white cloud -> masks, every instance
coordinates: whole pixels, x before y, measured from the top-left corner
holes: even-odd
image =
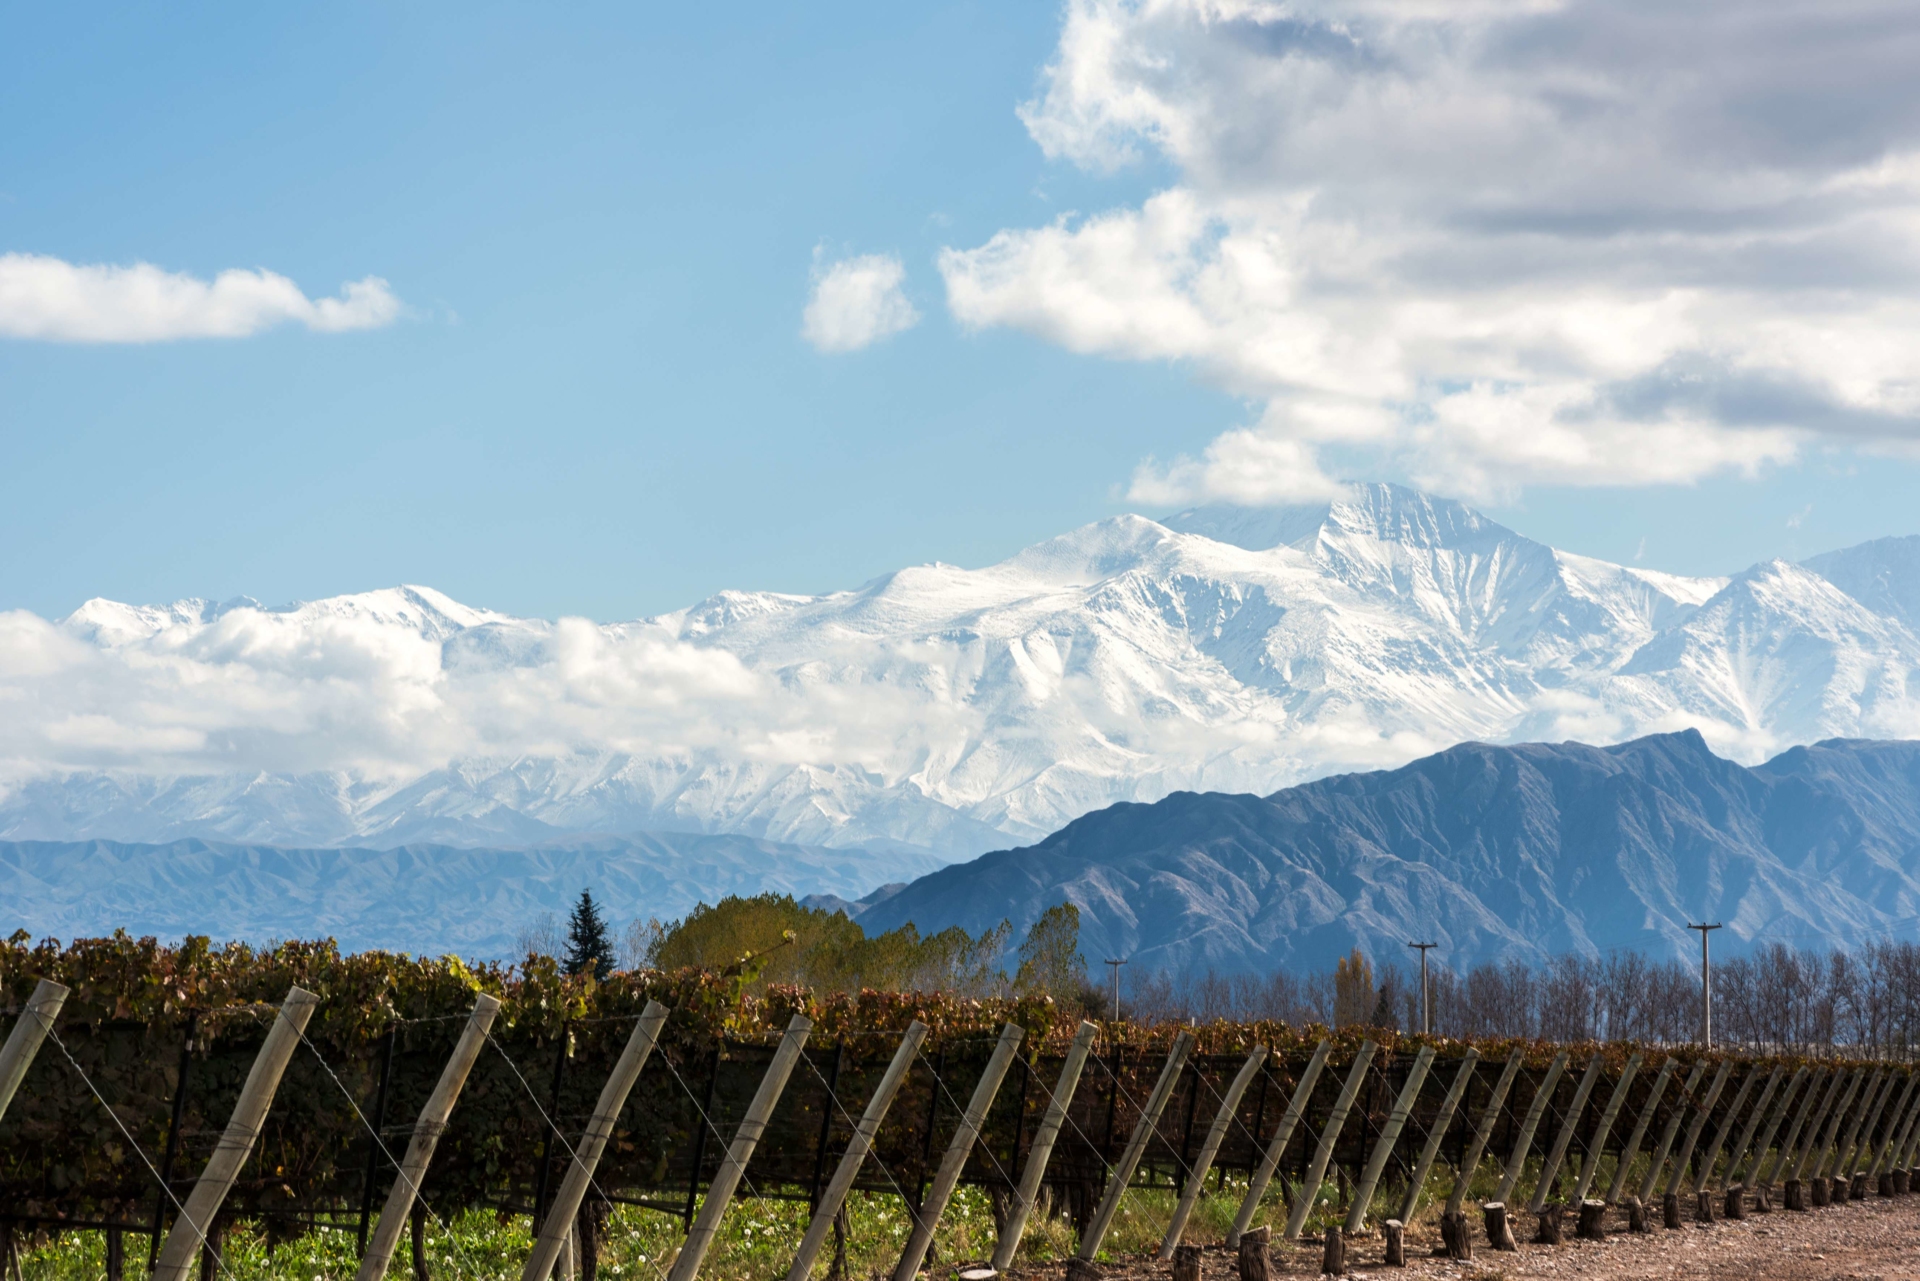
[[[803,316],[802,336],[817,349],[824,352],[848,352],[858,350],[916,325],[921,317],[901,289],[905,274],[901,261],[893,255],[865,255],[842,260],[822,268],[816,260],[811,295]]]
[[[139,343],[188,338],[243,337],[291,320],[321,333],[381,327],[397,319],[402,305],[385,280],[370,276],[343,286],[338,297],[310,299],[288,278],[265,270],[229,269],[210,282],[141,262],[130,266],[72,264],[50,256],[12,253],[0,255],[0,337],[93,343]]]
[[[964,325],[1018,327],[1079,352],[1184,363],[1212,383],[1265,404],[1257,420],[1169,467],[1143,466],[1132,491],[1145,501],[1290,499],[1322,483],[1325,453],[1388,464],[1424,484],[1485,497],[1529,483],[1683,483],[1717,471],[1751,471],[1829,442],[1893,451],[1920,443],[1920,134],[1920,9],[1883,0],[1621,6],[1608,0],[1410,5],[1350,0],[1072,0],[1040,96],[1020,113],[1047,156],[1102,170],[1157,154],[1177,178],[1141,205],[1007,231],[939,258],[952,312]]]

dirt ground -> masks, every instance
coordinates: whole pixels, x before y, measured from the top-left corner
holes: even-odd
[[[1517,1281],[1521,1278],[1603,1278],[1607,1281],[1669,1281],[1673,1279],[1779,1278],[1783,1281],[1887,1280],[1920,1278],[1920,1194],[1885,1199],[1877,1197],[1798,1213],[1781,1211],[1668,1232],[1660,1227],[1656,1209],[1650,1235],[1628,1235],[1624,1212],[1608,1222],[1608,1238],[1599,1242],[1573,1240],[1569,1220],[1566,1244],[1556,1247],[1522,1243],[1517,1254],[1490,1251],[1475,1214],[1475,1256],[1471,1261],[1453,1262],[1428,1254],[1439,1244],[1437,1231],[1410,1227],[1406,1234],[1408,1265],[1404,1270],[1384,1267],[1379,1237],[1349,1239],[1348,1264],[1351,1276],[1449,1281]],[[1275,1270],[1282,1275],[1319,1275],[1322,1247],[1317,1243],[1273,1247]],[[1105,1281],[1165,1281],[1170,1267],[1146,1258],[1102,1267]],[[1203,1250],[1202,1281],[1238,1281],[1234,1254],[1221,1246],[1211,1246]],[[1060,1281],[1063,1265],[1010,1271],[1020,1281]],[[1531,1216],[1521,1214],[1514,1230],[1532,1229]]]

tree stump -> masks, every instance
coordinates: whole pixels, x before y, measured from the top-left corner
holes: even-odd
[[[1746,1219],[1745,1200],[1745,1190],[1743,1185],[1735,1184],[1726,1189],[1724,1201],[1724,1216],[1730,1220],[1742,1220]]]
[[[1628,1196],[1624,1202],[1628,1215],[1628,1232],[1635,1234],[1643,1234],[1651,1232],[1645,1206],[1637,1196]]]
[[[1867,1194],[1868,1173],[1861,1171],[1854,1174],[1850,1183],[1850,1200],[1864,1200]]]
[[[1331,1226],[1326,1230],[1321,1271],[1322,1275],[1342,1276],[1347,1273],[1345,1233],[1339,1226]]]
[[[1784,1185],[1783,1198],[1784,1208],[1789,1211],[1802,1212],[1808,1210],[1807,1189],[1800,1180],[1789,1178]]]
[[[1075,1258],[1068,1261],[1065,1281],[1101,1281],[1102,1275],[1100,1268],[1090,1261]]]
[[[1173,1255],[1171,1273],[1172,1281],[1201,1281],[1201,1248],[1197,1245],[1183,1244],[1175,1247]]]
[[[1714,1206],[1714,1199],[1711,1193],[1705,1189],[1701,1189],[1696,1196],[1696,1201],[1694,1219],[1697,1224],[1705,1226],[1711,1226],[1717,1217]]]
[[[1813,1207],[1823,1207],[1831,1204],[1831,1185],[1825,1178],[1816,1176],[1809,1183],[1810,1202]]]
[[[1753,1197],[1752,1212],[1763,1214],[1772,1213],[1771,1191],[1769,1187],[1762,1185],[1754,1190]]]
[[[1576,1227],[1576,1237],[1585,1240],[1602,1240],[1606,1236],[1604,1223],[1607,1206],[1603,1200],[1587,1199],[1581,1202]]]
[[[1662,1200],[1662,1225],[1669,1230],[1678,1230],[1683,1227],[1678,1192],[1669,1191],[1664,1194]]]
[[[1517,1245],[1508,1222],[1506,1205],[1501,1202],[1487,1202],[1482,1205],[1486,1233],[1491,1247],[1494,1251],[1517,1252]]]
[[[1472,1237],[1469,1219],[1464,1211],[1442,1212],[1440,1227],[1444,1254],[1449,1260],[1467,1261],[1472,1259]]]
[[[1558,1204],[1550,1204],[1543,1206],[1537,1217],[1537,1228],[1534,1243],[1558,1247],[1562,1242],[1562,1218],[1564,1207]]]
[[[1404,1268],[1406,1264],[1404,1242],[1404,1225],[1399,1219],[1388,1219],[1383,1225],[1383,1231],[1385,1244],[1384,1263],[1388,1267]]]
[[[1243,1233],[1238,1244],[1238,1270],[1240,1281],[1270,1281],[1272,1267],[1269,1251],[1271,1227],[1263,1226]]]
[[[1890,1198],[1895,1194],[1893,1176],[1891,1172],[1881,1172],[1877,1182],[1877,1194],[1883,1198]]]

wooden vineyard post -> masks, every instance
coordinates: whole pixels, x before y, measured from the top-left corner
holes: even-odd
[[[1763,1071],[1757,1065],[1746,1076],[1728,1111],[1715,1131],[1709,1146],[1701,1157],[1692,1190],[1697,1200],[1704,1196],[1715,1164],[1730,1132],[1742,1114],[1742,1108]]]
[[[1284,1238],[1289,1241],[1297,1239],[1316,1199],[1336,1142],[1377,1048],[1374,1042],[1366,1039],[1360,1047],[1348,1076],[1331,1112],[1302,1185],[1291,1205]]]
[[[254,1148],[286,1067],[320,998],[296,986],[290,988],[255,1059],[224,1132],[162,1248],[151,1278],[155,1281],[185,1281],[231,1187]]]
[[[817,1257],[872,1146],[874,1138],[930,1029],[918,1020],[911,1022],[853,1133],[847,1149],[819,1201],[788,1274],[788,1281],[807,1281]]]
[[[1642,1061],[1642,1056],[1636,1052],[1628,1060],[1610,1095],[1592,1139],[1571,1199],[1574,1204],[1581,1206],[1581,1217],[1583,1224],[1587,1217],[1586,1205],[1590,1188],[1598,1168],[1599,1160],[1633,1080]],[[1603,1211],[1607,1202],[1600,1200],[1599,1204]]]
[[[1403,1223],[1411,1221],[1445,1135],[1472,1080],[1479,1057],[1477,1049],[1468,1048],[1453,1083],[1438,1112],[1410,1178],[1407,1195],[1397,1217]]]
[[[1242,1237],[1246,1233],[1287,1146],[1304,1113],[1313,1090],[1331,1049],[1330,1040],[1322,1039],[1318,1044],[1293,1093],[1289,1105],[1250,1180],[1248,1190],[1227,1237],[1229,1248],[1237,1248]]]
[[[1401,1131],[1412,1110],[1435,1056],[1434,1048],[1425,1045],[1418,1052],[1385,1126],[1381,1130],[1360,1180],[1355,1188],[1345,1229],[1350,1236],[1363,1229],[1371,1198]]]
[[[357,1274],[358,1281],[378,1281],[383,1278],[398,1246],[403,1226],[413,1207],[438,1142],[473,1065],[481,1051],[501,1003],[495,997],[481,994],[434,1090],[417,1119],[409,1145],[383,1209],[370,1246],[362,1258]],[[392,1045],[389,1041],[389,1063]]]
[[[56,1018],[69,992],[68,987],[43,978],[37,984],[0,1050],[0,1117],[4,1117],[10,1103]]]
[[[668,1281],[693,1281],[717,1234],[722,1218],[764,1132],[813,1026],[804,1015],[794,1015],[727,1149],[693,1225],[669,1273]]]
[[[1920,1140],[1920,1093],[1917,1093],[1912,1111],[1909,1116],[1905,1128],[1888,1155],[1889,1162],[1894,1169],[1903,1171],[1909,1168],[1913,1145]]]
[[[1636,1196],[1643,1204],[1649,1202],[1686,1116],[1686,1107],[1706,1070],[1706,1061],[1697,1062],[1680,1087],[1680,1096],[1663,1130],[1661,1142],[1651,1161],[1646,1175]]]
[[[1846,1085],[1837,1105],[1825,1108],[1821,1124],[1817,1124],[1795,1170],[1795,1178],[1801,1178],[1810,1175],[1815,1178],[1820,1177],[1825,1166],[1827,1153],[1833,1144],[1835,1134],[1864,1079],[1866,1069],[1856,1069],[1845,1077]],[[1810,1171],[1807,1164],[1811,1161],[1812,1166]]]
[[[1249,1055],[1223,1095],[1200,1152],[1190,1170],[1185,1188],[1178,1202],[1160,1248],[1159,1259],[1164,1261],[1172,1258],[1174,1248],[1179,1244],[1186,1225],[1204,1189],[1204,1181],[1222,1144],[1244,1092],[1264,1062],[1268,1052],[1266,1046],[1258,1046]]]
[[[575,1149],[558,1192],[554,1196],[522,1275],[522,1281],[546,1281],[573,1232],[580,1208],[606,1146],[612,1136],[627,1099],[655,1045],[670,1011],[658,1001],[650,1000],[637,1020],[619,1059],[601,1091],[583,1137]]]
[[[1722,1182],[1723,1188],[1732,1189],[1736,1187],[1738,1171],[1743,1164],[1749,1147],[1761,1122],[1767,1117],[1769,1106],[1779,1085],[1785,1067],[1775,1066],[1769,1075],[1759,1098],[1750,1112],[1746,1123],[1732,1149],[1728,1151],[1727,1163]]]
[[[1103,1198],[1080,1243],[1075,1258],[1085,1264],[1092,1263],[1117,1212],[1133,1173],[1142,1157],[1188,1058],[1193,1042],[1192,1033],[1184,1031],[1179,1033],[1118,1164],[1113,1169]]]
[[[1899,1138],[1903,1134],[1912,1114],[1912,1101],[1916,1085],[1920,1083],[1920,1072],[1909,1071],[1906,1079],[1906,1084],[1893,1113],[1889,1118],[1884,1135],[1876,1147],[1876,1155],[1869,1169],[1870,1176],[1880,1176],[1886,1169]]]
[[[1554,1142],[1541,1168],[1533,1198],[1529,1206],[1529,1213],[1540,1214],[1544,1210],[1566,1151],[1584,1113],[1585,1106],[1603,1067],[1603,1055],[1597,1052],[1591,1058],[1580,1082]]]
[[[1733,1064],[1730,1060],[1722,1063],[1688,1127],[1686,1137],[1681,1149],[1676,1155],[1671,1174],[1666,1182],[1666,1192],[1676,1194],[1683,1181],[1687,1167],[1705,1126],[1731,1072]]]
[[[1676,1061],[1670,1057],[1664,1060],[1618,1160],[1614,1177],[1603,1199],[1609,1204],[1620,1203],[1631,1166],[1640,1149],[1646,1132],[1657,1113],[1659,1103],[1677,1065]]]
[[[1879,1118],[1898,1083],[1897,1075],[1887,1071],[1882,1085],[1875,1095],[1871,1108],[1855,1120],[1842,1144],[1843,1155],[1834,1172],[1851,1180],[1858,1173],[1857,1162],[1879,1122]]]
[[[1540,1121],[1544,1115],[1569,1056],[1562,1050],[1551,1062],[1531,1102],[1518,1133],[1500,1184],[1491,1200],[1506,1206],[1524,1169],[1525,1161],[1531,1150],[1534,1136]]]
[[[1871,1075],[1845,1120],[1844,1127],[1836,1126],[1836,1144],[1833,1150],[1833,1165],[1831,1173],[1834,1178],[1851,1178],[1852,1171],[1849,1167],[1858,1133],[1868,1114],[1874,1109],[1876,1101],[1883,1092],[1883,1084],[1891,1081],[1890,1075],[1876,1069]],[[1843,1193],[1837,1200],[1846,1199]]]
[[[1083,1020],[1070,1046],[1047,1108],[1033,1140],[1015,1197],[1001,1228],[991,1262],[994,1272],[1004,1272],[1011,1264],[1041,1185],[1054,1146],[1066,1120],[1070,1105],[1098,1030],[1096,1025]],[[788,1281],[805,1281],[804,1275],[792,1275]]]
[[[1443,1218],[1462,1214],[1469,1182],[1483,1155],[1511,1086],[1523,1064],[1525,1050],[1517,1048],[1512,1052],[1489,1098],[1469,1147],[1464,1155],[1451,1193],[1443,1214]]]
[[[999,1088],[1012,1063],[1025,1031],[1011,1022],[1005,1026],[948,1147],[932,1185],[920,1207],[903,1254],[893,1274],[894,1281],[914,1281],[933,1238],[934,1230],[959,1180]]]
[[[1787,1173],[1794,1161],[1799,1138],[1823,1093],[1822,1086],[1825,1069],[1815,1069],[1801,1098],[1801,1105],[1787,1134],[1782,1140],[1771,1165],[1760,1181],[1759,1187],[1768,1188],[1783,1174]],[[1837,1075],[1834,1083],[1830,1083],[1827,1094],[1837,1087]]]
[[[1765,1188],[1759,1177],[1774,1138],[1791,1110],[1792,1104],[1801,1086],[1812,1073],[1803,1064],[1787,1082],[1764,1129],[1741,1159],[1743,1184],[1755,1188],[1757,1194],[1764,1194]],[[1745,1164],[1750,1157],[1751,1167]]]

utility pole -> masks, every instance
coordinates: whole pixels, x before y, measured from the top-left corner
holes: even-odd
[[[1686,928],[1701,931],[1701,1041],[1703,1050],[1712,1050],[1712,1036],[1710,990],[1710,976],[1708,946],[1708,933],[1723,927],[1722,923],[1702,924],[1689,924]]]
[[[1422,1033],[1431,1036],[1430,995],[1427,952],[1438,945],[1433,942],[1408,942],[1407,947],[1420,950],[1421,1012]]]
[[[1119,986],[1118,979],[1119,967],[1127,963],[1125,959],[1113,959],[1109,958],[1103,962],[1110,967],[1112,998],[1112,1018],[1116,1023],[1119,1018]]]

